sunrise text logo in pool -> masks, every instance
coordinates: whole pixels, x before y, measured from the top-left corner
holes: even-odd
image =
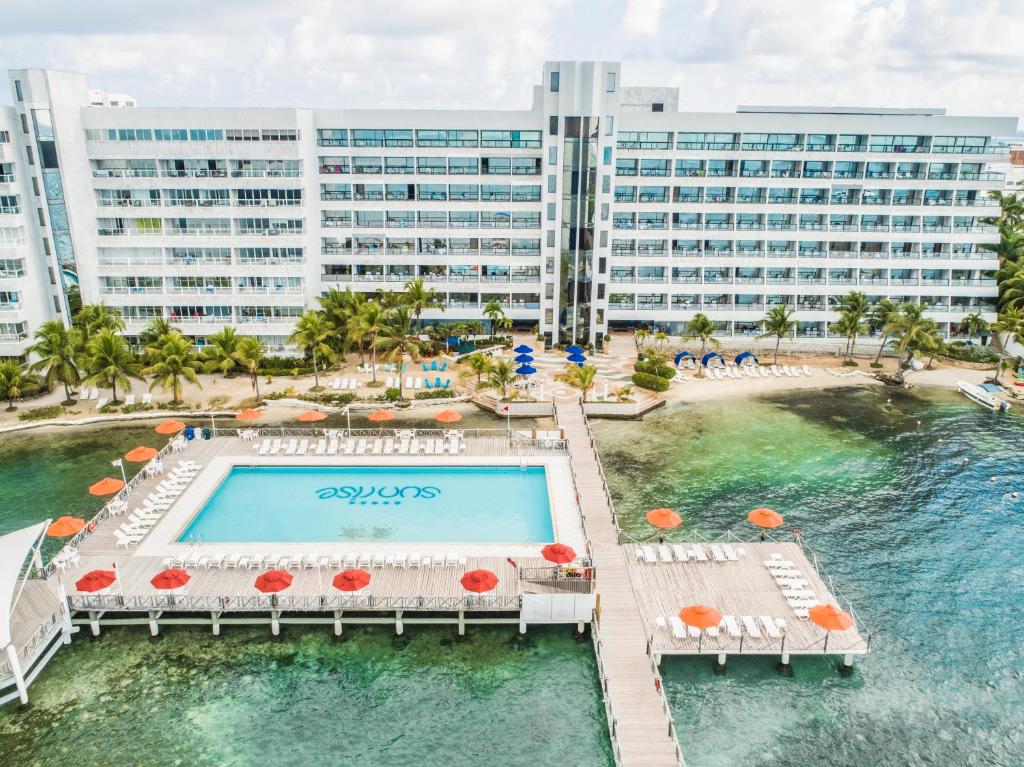
[[[441,489],[435,486],[405,485],[372,485],[364,486],[344,485],[320,488],[316,490],[317,497],[321,500],[330,500],[334,499],[346,501],[350,505],[401,505],[403,500],[434,500],[442,493]]]

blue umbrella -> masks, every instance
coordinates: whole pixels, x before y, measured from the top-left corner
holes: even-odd
[[[518,375],[529,375],[533,374],[537,372],[536,368],[533,367],[525,363],[515,370]]]
[[[518,354],[530,354],[533,350],[532,348],[524,344],[519,345],[512,350]]]
[[[567,359],[569,362],[582,364],[586,362],[586,357],[581,353],[572,353]]]
[[[576,345],[572,345],[566,349],[566,352],[571,355],[583,354],[583,349]]]
[[[523,364],[530,363],[535,359],[528,354],[523,353],[514,358],[515,363]]]

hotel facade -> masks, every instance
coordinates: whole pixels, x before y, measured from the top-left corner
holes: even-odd
[[[13,107],[0,107],[0,356],[21,355],[41,321],[68,318],[67,288],[78,284],[83,299],[119,309],[133,337],[154,317],[168,317],[199,344],[228,324],[282,352],[297,317],[331,287],[375,294],[419,277],[436,290],[446,309],[424,313],[425,321],[481,320],[486,303],[497,300],[517,326],[538,328],[551,343],[601,342],[607,332],[647,324],[678,334],[698,311],[717,321],[722,338],[756,335],[766,310],[780,304],[795,309],[796,339],[825,339],[838,300],[849,291],[923,304],[948,335],[968,312],[994,317],[996,258],[981,246],[999,238],[986,219],[999,213],[987,193],[1005,182],[989,165],[1008,162],[1009,150],[992,139],[1016,132],[1016,118],[947,116],[943,110],[741,107],[734,113],[679,113],[677,88],[623,87],[617,62],[548,62],[529,109],[517,111],[203,108],[142,108],[129,97],[90,90],[82,74],[34,69],[9,72]]]

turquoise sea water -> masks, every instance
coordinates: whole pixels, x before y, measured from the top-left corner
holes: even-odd
[[[361,466],[357,467],[233,467],[181,535],[179,541],[230,542],[290,541],[295,542],[416,542],[545,543],[553,541],[553,528],[544,467],[407,467]]]
[[[1024,420],[1017,412],[998,417],[952,393],[852,390],[788,395],[746,403],[724,402],[660,411],[641,422],[596,422],[597,440],[624,528],[645,533],[644,511],[659,505],[681,510],[685,531],[743,530],[746,511],[764,504],[785,514],[787,527],[796,527],[874,634],[871,655],[857,661],[851,678],[838,676],[834,659],[793,659],[794,677],[782,678],[774,669],[775,658],[729,658],[727,675],[714,676],[709,660],[665,659],[662,672],[689,767],[736,765],[908,765],[1020,767],[1024,762],[1021,714],[1024,709],[1024,620],[1018,606],[1024,590]]]

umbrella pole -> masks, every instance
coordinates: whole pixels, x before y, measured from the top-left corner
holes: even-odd
[[[827,647],[830,634],[830,631],[827,631],[826,634],[823,650],[823,654],[827,654]]]

